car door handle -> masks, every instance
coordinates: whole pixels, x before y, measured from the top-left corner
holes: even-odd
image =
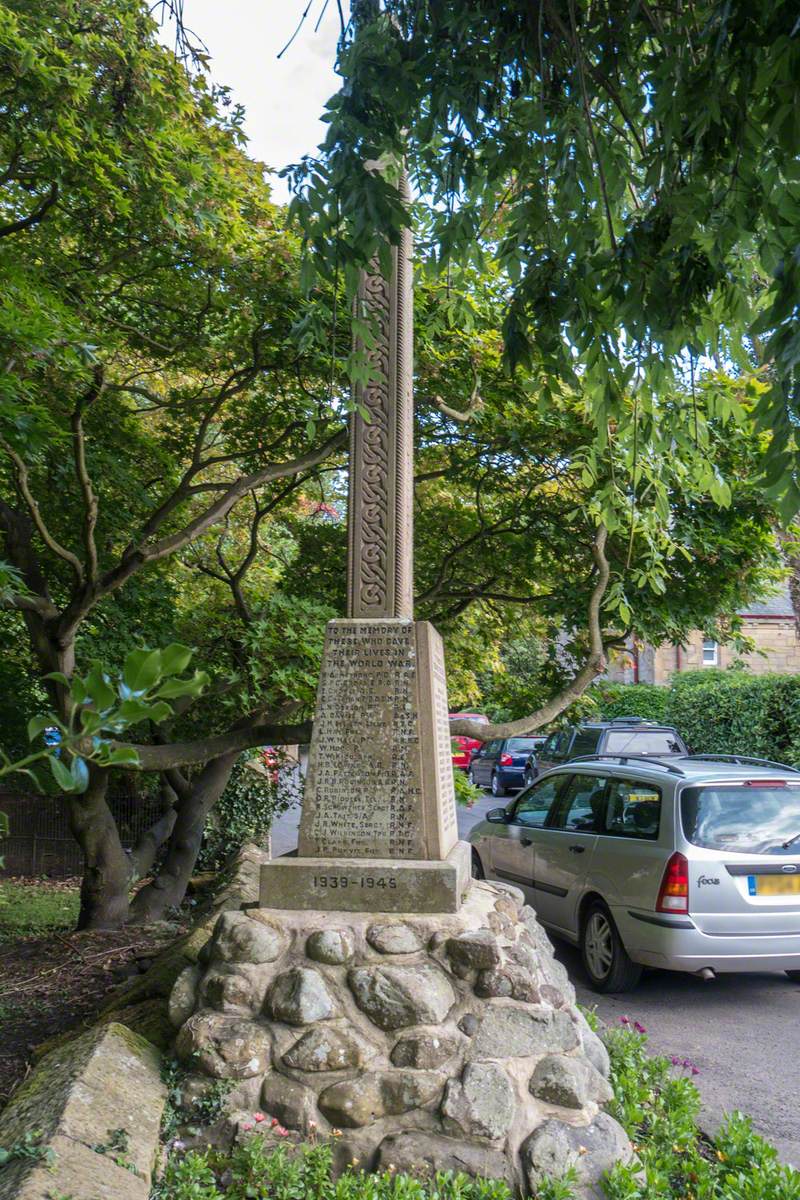
[[[570,852],[577,854],[585,853],[585,846],[578,844],[573,844],[569,846]]]
[[[521,846],[526,847],[530,847],[533,843],[532,839],[526,838],[522,837],[524,838],[520,838],[520,842]]]

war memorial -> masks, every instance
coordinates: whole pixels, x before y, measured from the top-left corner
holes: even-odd
[[[505,1180],[519,1196],[534,1194],[543,1177],[574,1167],[583,1196],[592,1196],[602,1172],[631,1153],[624,1131],[601,1107],[611,1098],[606,1051],[575,1005],[575,994],[532,910],[516,888],[471,879],[469,845],[458,841],[442,641],[430,624],[413,620],[412,493],[413,489],[412,252],[410,234],[393,252],[393,274],[365,273],[359,299],[377,332],[377,345],[369,351],[376,378],[355,395],[370,417],[353,412],[351,430],[347,617],[328,625],[297,853],[262,866],[260,907],[222,914],[202,965],[185,969],[169,1001],[179,1055],[202,1075],[239,1080],[230,1102],[245,1115],[257,1106],[303,1136],[335,1134],[341,1164],[357,1159],[365,1169],[454,1169]]]

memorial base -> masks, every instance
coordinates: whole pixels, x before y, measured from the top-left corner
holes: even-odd
[[[288,857],[274,860],[262,865],[260,900],[262,908],[300,910],[400,913],[453,913],[458,912],[471,875],[471,850],[467,843],[458,841],[445,860],[401,860],[366,858],[320,858]]]
[[[602,1108],[611,1097],[608,1054],[576,1006],[574,991],[534,913],[515,889],[472,880],[458,913],[378,915],[368,912],[256,909],[222,914],[199,964],[188,967],[175,983],[169,1002],[169,1016],[177,1030],[176,1051],[191,1073],[183,1093],[199,1099],[221,1079],[231,1080],[224,1115],[213,1129],[187,1132],[192,1145],[242,1143],[262,1136],[271,1145],[330,1138],[339,1168],[356,1159],[364,1171],[404,1170],[422,1176],[449,1170],[503,1180],[518,1198],[540,1194],[545,1178],[575,1171],[574,1200],[598,1200],[601,1176],[619,1160],[628,1161],[632,1150],[623,1130]]]

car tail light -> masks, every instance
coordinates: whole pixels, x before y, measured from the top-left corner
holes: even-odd
[[[508,753],[503,753],[500,757],[499,761],[500,765],[507,766],[512,765],[513,761],[512,755]]]
[[[689,910],[688,899],[689,894],[688,861],[682,853],[674,852],[667,863],[659,892],[656,910],[660,912],[687,914]]]

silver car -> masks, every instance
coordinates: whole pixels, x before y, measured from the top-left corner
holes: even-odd
[[[737,756],[681,755],[660,759],[632,756],[588,756],[547,772],[505,807],[494,809],[470,832],[475,875],[519,885],[549,931],[579,946],[592,986],[602,992],[630,991],[638,982],[643,966],[691,972],[710,980],[718,972],[781,971],[800,980],[800,772],[785,766]]]

